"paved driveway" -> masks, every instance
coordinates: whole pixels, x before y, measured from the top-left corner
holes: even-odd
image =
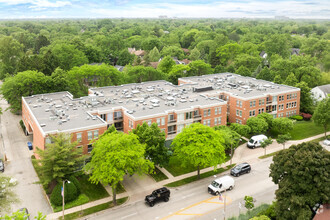
[[[32,152],[29,151],[27,147],[27,141],[31,140],[32,136],[25,136],[19,124],[21,116],[10,113],[10,111],[4,111],[8,106],[7,102],[0,98],[0,105],[4,112],[0,117],[1,131],[0,149],[2,156],[5,152],[8,160],[5,164],[5,172],[3,174],[17,179],[18,183],[14,190],[19,197],[21,203],[12,205],[12,210],[15,211],[20,208],[26,207],[31,215],[32,219],[40,211],[44,214],[48,214],[52,212],[52,210],[48,203],[40,184],[36,184],[39,180],[32,165],[31,158]]]

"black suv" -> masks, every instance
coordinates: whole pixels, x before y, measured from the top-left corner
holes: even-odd
[[[163,200],[166,202],[169,201],[170,194],[170,190],[165,187],[158,189],[153,191],[152,194],[149,195],[145,197],[145,201],[151,206],[149,207],[153,207],[156,201]]]
[[[232,169],[231,170],[230,174],[237,177],[238,176],[240,176],[242,174],[249,173],[251,170],[251,166],[247,163],[242,163],[238,165],[237,165]]]

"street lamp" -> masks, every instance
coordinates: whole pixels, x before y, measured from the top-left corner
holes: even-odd
[[[233,149],[232,148],[232,141],[231,143],[231,153],[230,157],[231,155],[230,161],[230,165],[232,165]],[[239,141],[237,140],[241,141],[243,140],[239,138],[235,138],[237,139],[234,139],[234,141]]]
[[[62,200],[62,214],[63,220],[64,220],[64,213],[65,199],[65,190],[64,192],[65,188],[64,189],[65,185],[66,182],[70,184],[71,182],[69,180],[65,179],[64,181],[63,179],[63,185],[61,190]]]

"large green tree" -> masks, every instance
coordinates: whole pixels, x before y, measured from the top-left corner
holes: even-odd
[[[91,162],[85,165],[85,170],[91,173],[90,180],[91,182],[96,184],[100,182],[104,184],[110,184],[113,192],[113,201],[116,205],[116,190],[118,185],[123,179],[126,174],[130,175],[148,173],[152,172],[154,166],[152,162],[145,159],[145,145],[140,143],[137,136],[132,133],[128,134],[120,133],[115,131],[101,137],[95,142],[93,146]]]
[[[285,149],[285,145],[287,141],[288,141],[292,138],[290,134],[285,134],[281,135],[278,135],[278,138],[276,140],[278,144],[282,144],[283,145],[283,149]]]
[[[251,132],[251,128],[247,125],[240,124],[236,123],[231,123],[230,128],[231,129],[235,131],[241,136],[246,136]]]
[[[252,117],[248,119],[246,123],[251,129],[251,133],[254,134],[262,134],[266,132],[268,128],[268,125],[265,119],[258,117]]]
[[[21,44],[10,36],[6,36],[1,38],[0,39],[0,61],[1,59],[0,66],[0,79],[4,78],[6,74],[14,74],[17,72],[20,59],[23,55],[23,45]]]
[[[60,67],[65,70],[69,70],[74,67],[86,64],[89,62],[85,54],[81,51],[77,49],[76,49],[74,45],[62,43],[57,43],[59,44],[52,44],[47,47],[42,48],[42,50],[41,50],[43,54],[47,53],[48,50],[51,50],[52,53],[56,59],[58,63],[59,67]]]
[[[10,109],[14,112],[21,111],[21,100],[22,96],[28,96],[50,92],[48,89],[48,86],[51,85],[50,78],[46,77],[43,73],[35,71],[24,71],[26,72],[21,72],[14,76],[6,78],[1,87],[1,92],[3,96],[10,104]]]
[[[59,182],[68,177],[78,170],[83,163],[86,158],[82,153],[83,153],[81,148],[77,148],[77,142],[72,142],[71,135],[64,133],[57,133],[59,134],[49,136],[50,140],[50,143],[46,143],[44,150],[39,149],[37,145],[37,151],[36,151],[40,158],[41,159],[36,162],[41,164],[37,168],[40,174],[40,180],[45,187],[54,180]]]
[[[189,64],[190,69],[188,73],[191,76],[200,76],[210,74],[214,73],[213,72],[213,71],[210,64],[208,64],[201,60],[195,60],[197,61],[193,61],[190,63]]]
[[[291,119],[287,118],[274,118],[272,124],[272,129],[279,133],[280,134],[285,134],[289,132],[293,129],[293,123]]]
[[[123,72],[125,76],[125,82],[128,83],[140,83],[146,81],[152,81],[164,79],[164,74],[160,71],[157,69],[152,68],[154,67],[135,66],[127,66],[124,70]]]
[[[166,74],[168,74],[171,70],[176,64],[174,60],[173,60],[171,56],[165,56],[160,62],[157,67],[157,71],[158,70]]]
[[[311,93],[311,89],[306,82],[299,82],[294,86],[300,88],[300,111],[302,112],[309,113],[313,113],[314,107],[313,101]]]
[[[220,133],[216,131],[208,126],[203,125],[199,123],[195,123],[183,129],[183,131],[176,136],[173,141],[172,144],[174,151],[174,155],[176,155],[181,162],[181,166],[187,166],[192,165],[197,168],[198,179],[200,177],[200,168],[212,166],[216,168],[218,164],[224,163],[225,158],[224,145],[223,147],[224,140]]]
[[[328,97],[326,97],[326,98],[320,101],[317,106],[315,110],[312,118],[314,121],[318,126],[322,126],[324,129],[325,136],[326,138],[326,133],[328,129],[328,126],[330,126],[330,98]]]
[[[163,56],[177,57],[180,60],[184,58],[184,53],[182,49],[176,46],[166,46],[162,49],[161,54]]]
[[[142,125],[137,125],[136,129],[133,129],[132,132],[137,135],[139,140],[141,144],[145,144],[146,145],[145,154],[145,158],[149,159],[150,160],[155,164],[153,165],[158,165],[162,167],[168,163],[169,159],[168,149],[165,146],[165,133],[158,127],[157,123],[151,123],[153,124],[149,127],[145,121]]]
[[[277,202],[275,207],[276,215],[276,219],[282,220],[287,219],[296,219],[307,220],[312,219],[316,211],[314,208],[317,204],[326,204],[330,202],[330,182],[329,177],[330,173],[330,153],[318,144],[309,142],[291,146],[290,148],[281,151],[273,157],[273,162],[270,166],[270,176],[275,184],[278,184],[278,188],[275,193]]]

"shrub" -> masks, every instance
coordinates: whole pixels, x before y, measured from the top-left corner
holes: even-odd
[[[61,187],[61,184],[57,184],[53,190],[51,196],[50,195],[50,200],[52,204],[58,206],[62,205]]]
[[[20,120],[19,123],[22,128],[24,132],[25,134],[26,132],[26,128],[22,120]]]
[[[78,196],[77,191],[77,189],[74,183],[70,182],[72,183],[66,183],[65,186],[64,194],[65,198],[65,203],[68,202],[75,200]],[[61,192],[62,184],[60,183],[58,183],[53,190],[51,196],[50,195],[50,200],[53,205],[58,206],[62,205],[62,197]]]
[[[75,176],[71,176],[67,179],[70,181],[76,186],[77,191],[77,195],[80,195],[81,191],[81,184],[80,183]]]
[[[273,202],[268,208],[263,210],[260,212],[259,212],[257,216],[261,216],[264,215],[268,217],[272,220],[276,220],[276,215],[275,210],[276,202]]]
[[[302,116],[304,120],[309,121],[312,117],[312,115],[307,113],[301,113],[301,117]]]
[[[290,119],[298,121],[302,121],[303,119],[303,117],[299,115],[296,115],[289,117]]]

